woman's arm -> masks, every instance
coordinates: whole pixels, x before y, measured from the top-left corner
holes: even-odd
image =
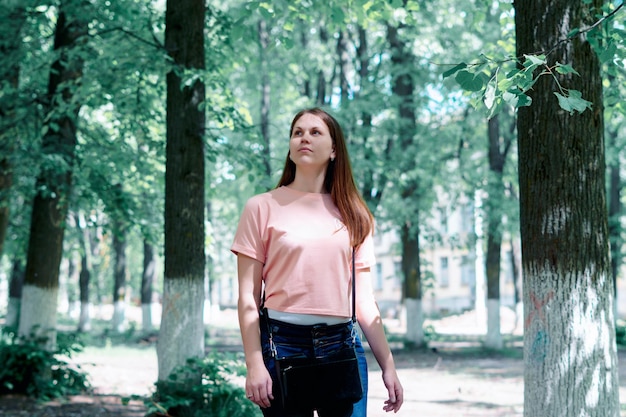
[[[245,390],[251,400],[262,407],[269,407],[272,397],[272,381],[268,371],[264,364],[260,339],[259,306],[261,296],[262,280],[262,263],[254,259],[238,253],[237,257],[238,269],[238,316],[246,362],[247,372]]]
[[[383,381],[388,391],[389,396],[383,408],[387,412],[392,411],[397,412],[400,408],[403,402],[403,389],[397,374],[393,357],[385,334],[379,309],[373,295],[373,291],[371,283],[371,276],[369,268],[357,270],[356,285],[356,305],[358,322],[377,361],[382,371]]]

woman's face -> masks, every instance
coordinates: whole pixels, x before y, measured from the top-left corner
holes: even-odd
[[[333,140],[330,135],[328,127],[324,121],[319,117],[309,113],[305,113],[294,124],[290,140],[290,157],[296,166],[325,166],[329,164],[330,159],[335,157],[335,152]]]

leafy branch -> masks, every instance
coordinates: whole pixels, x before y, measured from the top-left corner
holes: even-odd
[[[577,71],[570,65],[557,62],[551,66],[547,62],[547,56],[551,54],[560,46],[583,34],[591,31],[612,18],[622,9],[624,4],[622,3],[612,11],[588,27],[574,29],[563,39],[559,41],[547,51],[541,51],[519,57],[496,61],[484,56],[482,61],[469,64],[462,62],[443,72],[444,79],[454,75],[457,83],[465,90],[471,93],[482,93],[472,101],[475,107],[482,103],[488,110],[488,117],[492,117],[500,111],[503,104],[508,104],[516,108],[532,105],[532,99],[526,94],[540,77],[548,75],[553,77],[559,90],[554,92],[561,108],[567,111],[571,114],[575,111],[581,112],[591,108],[592,103],[582,98],[582,93],[577,90],[564,88],[559,81],[558,75],[564,75],[568,74],[579,75]],[[503,65],[512,61],[522,65],[502,76],[501,69]],[[534,75],[537,68],[542,68],[542,71]]]

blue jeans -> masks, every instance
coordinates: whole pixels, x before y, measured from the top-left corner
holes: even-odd
[[[267,323],[262,318],[261,323],[261,343],[265,364],[273,380],[273,391],[274,399],[270,408],[261,409],[265,417],[313,417],[313,409],[295,413],[285,411],[282,407],[274,356],[269,339],[268,325],[272,333],[272,339],[276,352],[276,357],[285,357],[303,355],[310,357],[323,357],[342,348],[355,346],[359,360],[359,367],[364,390],[364,399],[367,395],[367,370],[363,348],[357,332],[353,333],[353,327],[352,323],[328,326],[324,325],[300,326],[269,319]],[[362,408],[362,399],[353,407],[353,403],[337,403],[324,407],[320,407],[317,411],[319,417],[364,417],[366,413],[353,415],[353,408]]]

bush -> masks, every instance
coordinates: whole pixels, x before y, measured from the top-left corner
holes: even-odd
[[[45,349],[45,340],[33,337],[18,337],[13,330],[4,330],[0,337],[0,391],[0,395],[13,394],[24,394],[42,400],[46,400],[84,392],[89,388],[87,374],[81,371],[79,366],[73,367],[59,357],[65,357],[70,358],[73,353],[81,351],[83,347],[74,336],[58,333],[57,338],[57,347],[55,351],[49,351]]]
[[[161,381],[156,383],[157,390],[152,399],[145,403],[150,415],[174,417],[231,417],[244,416],[248,417],[261,416],[260,408],[246,398],[244,388],[236,383],[235,378],[245,376],[245,368],[241,363],[241,355],[221,353],[213,353],[203,359],[189,359],[187,364],[174,370],[167,381]]]

